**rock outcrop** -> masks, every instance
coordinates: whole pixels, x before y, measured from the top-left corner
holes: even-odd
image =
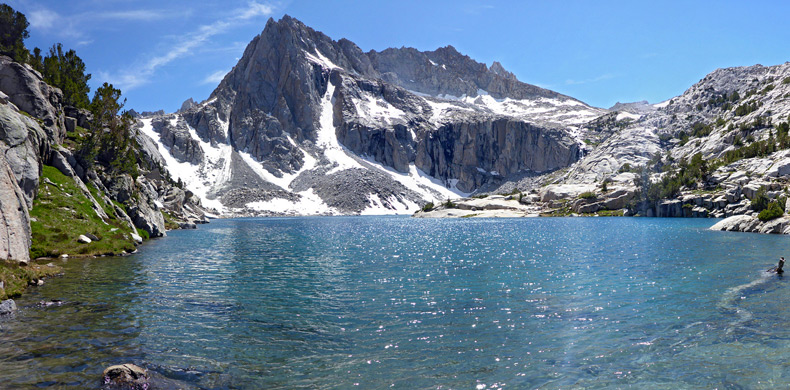
[[[710,230],[748,232],[768,234],[790,234],[790,217],[783,217],[766,221],[760,221],[757,217],[750,215],[735,215],[722,220],[711,226]]]
[[[58,89],[50,86],[44,81],[42,76],[28,65],[14,62],[10,57],[0,56],[0,89],[7,97],[8,102],[12,103],[21,110],[40,121],[42,126],[45,130],[49,142],[41,144],[45,146],[61,142],[65,136],[66,129],[62,103],[62,92]],[[42,155],[46,155],[46,150],[42,150]]]
[[[0,260],[11,260],[25,263],[29,262],[29,254],[31,243],[31,237],[28,211],[24,194],[17,184],[15,177],[3,154],[0,152]]]

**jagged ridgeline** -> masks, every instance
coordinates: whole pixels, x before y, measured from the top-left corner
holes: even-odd
[[[124,113],[121,92],[105,82],[89,100],[85,66],[73,50],[64,52],[60,44],[55,45],[43,58],[38,47],[30,53],[21,42],[27,35],[27,23],[23,15],[3,4],[0,8],[0,17],[5,23],[11,20],[16,35],[3,34],[0,44],[0,182],[0,259],[26,264],[32,257],[81,256],[130,253],[143,238],[163,236],[168,228],[193,227],[196,222],[205,222],[205,216],[198,199],[171,179],[155,149],[145,147],[152,142],[137,132],[134,119]],[[18,285],[12,281],[35,276],[35,264],[26,270],[0,265],[0,277],[6,287]],[[5,290],[0,284],[0,298],[17,293],[19,289]]]
[[[188,100],[176,114],[142,116],[142,132],[154,139],[171,173],[201,198],[205,204],[231,215],[401,213],[414,212],[427,202],[436,202],[499,185],[515,177],[557,170],[575,163],[588,147],[583,141],[585,130],[581,125],[606,112],[559,93],[523,83],[496,62],[490,66],[476,62],[450,46],[427,52],[406,48],[364,52],[348,39],[334,40],[285,15],[280,21],[269,20],[262,33],[250,42],[240,60],[207,99],[199,104]]]

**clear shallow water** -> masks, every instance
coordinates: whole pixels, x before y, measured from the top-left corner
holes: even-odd
[[[60,387],[95,388],[104,366],[131,361],[165,377],[196,388],[293,389],[403,388],[408,389],[560,388],[785,388],[790,384],[790,312],[788,279],[762,273],[781,255],[790,255],[789,237],[707,231],[712,220],[625,218],[557,218],[486,220],[429,220],[394,217],[350,217],[217,220],[194,231],[173,231],[168,238],[147,243],[136,256],[67,262],[67,273],[16,301],[22,309],[13,321],[0,321],[0,388]],[[64,305],[41,307],[38,301],[62,298]]]

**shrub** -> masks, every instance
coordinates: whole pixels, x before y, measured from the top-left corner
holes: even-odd
[[[696,122],[692,127],[692,134],[696,137],[702,137],[706,136],[710,134],[712,129],[709,125],[705,125],[704,123],[700,122]]]
[[[618,171],[619,172],[621,173],[626,172],[631,172],[632,170],[632,168],[630,164],[628,163],[626,163],[622,165]]]
[[[435,205],[431,202],[427,202],[422,208],[422,211],[425,212],[427,212],[433,210],[434,206]]]
[[[783,216],[784,211],[778,202],[774,201],[769,204],[767,208],[761,211],[758,215],[758,219],[763,222],[767,221]]]
[[[596,198],[596,194],[595,193],[591,191],[581,193],[578,197],[581,199],[592,199]]]
[[[452,202],[453,201],[449,199],[442,205],[447,208],[456,208],[456,204]]]
[[[735,111],[735,115],[738,116],[743,116],[747,115],[752,112],[756,111],[759,107],[758,103],[757,102],[754,102],[750,103],[745,103],[741,105],[738,106]]]
[[[724,127],[725,123],[726,125],[726,120],[720,117],[717,119],[715,123],[717,127]]]
[[[765,187],[761,187],[757,192],[755,196],[751,201],[751,206],[752,210],[760,212],[768,208],[770,201],[766,195],[766,191]]]
[[[764,89],[759,92],[761,95],[765,95],[766,94],[775,88],[776,87],[772,84],[768,84]]]

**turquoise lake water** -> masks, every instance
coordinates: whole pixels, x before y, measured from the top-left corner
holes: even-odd
[[[131,362],[146,368],[167,384],[211,389],[359,389],[694,388],[787,388],[790,383],[790,289],[787,279],[761,272],[775,264],[778,257],[790,255],[790,237],[708,231],[713,219],[598,218],[466,219],[427,220],[402,217],[318,217],[217,220],[194,231],[176,231],[142,246],[139,253],[130,257],[72,260],[64,265],[68,272],[17,300],[20,310],[13,320],[0,320],[0,388],[98,388],[101,370],[112,364]],[[63,305],[40,305],[51,299],[63,300]]]

